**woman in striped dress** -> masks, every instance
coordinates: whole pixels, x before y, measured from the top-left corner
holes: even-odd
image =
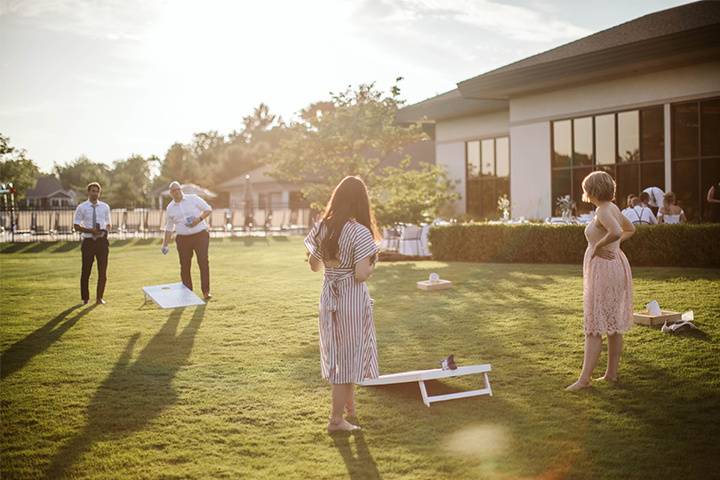
[[[370,206],[366,185],[357,177],[350,176],[343,179],[335,188],[321,220],[310,232],[304,241],[309,253],[309,265],[314,272],[324,268],[324,278],[319,307],[319,331],[321,368],[322,376],[332,384],[332,412],[327,428],[329,432],[354,430],[360,428],[343,418],[345,409],[349,417],[355,416],[354,399],[354,384],[362,382],[365,378],[378,378],[377,349],[371,299],[365,282],[373,272],[378,248],[376,243],[380,238]]]

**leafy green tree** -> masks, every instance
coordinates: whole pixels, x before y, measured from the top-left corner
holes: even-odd
[[[94,162],[84,155],[71,162],[61,165],[56,164],[54,167],[54,172],[58,177],[64,189],[68,189],[73,190],[79,194],[79,199],[86,192],[87,184],[93,182],[99,182],[105,191],[109,189],[110,169],[103,163]]]
[[[401,126],[395,122],[396,113],[403,103],[397,83],[400,77],[387,93],[377,90],[373,84],[364,84],[331,96],[330,100],[312,104],[301,112],[300,120],[289,125],[285,136],[272,156],[273,174],[278,179],[303,185],[302,192],[315,208],[321,209],[336,184],[347,175],[358,175],[366,182],[374,199],[381,223],[416,222],[430,218],[447,202],[455,198],[441,169],[431,165],[422,166],[419,170],[411,170],[409,161],[402,161],[399,166],[380,168],[380,161],[391,154],[401,152],[407,145],[427,138],[419,125]]]
[[[110,182],[106,197],[112,208],[132,208],[145,207],[151,205],[151,192],[152,188],[151,169],[151,164],[160,160],[156,157],[151,157],[147,159],[139,155],[132,155],[127,159],[114,162],[110,175]]]
[[[410,158],[406,157],[398,167],[388,166],[382,170],[382,175],[377,176],[371,192],[374,207],[377,220],[380,225],[394,225],[400,223],[409,223],[418,224],[431,221],[439,215],[441,208],[458,199],[458,194],[453,191],[451,182],[447,177],[445,170],[437,166],[426,163],[421,164],[420,169],[409,169]]]
[[[23,200],[28,189],[34,187],[37,179],[40,174],[40,170],[33,160],[29,159],[25,150],[10,146],[10,138],[0,133],[0,183],[7,183],[12,182],[17,191],[16,200]]]

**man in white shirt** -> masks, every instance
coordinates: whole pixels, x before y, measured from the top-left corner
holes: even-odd
[[[663,207],[664,194],[663,190],[656,186],[652,186],[647,188],[642,191],[647,194],[647,197],[641,194],[641,198],[646,198],[647,206],[650,207],[654,215],[657,215],[658,209]]]
[[[173,199],[167,207],[166,215],[167,219],[165,233],[161,252],[166,255],[169,250],[168,244],[172,236],[172,232],[176,232],[176,246],[178,251],[181,269],[181,280],[186,287],[192,290],[191,264],[193,253],[197,256],[197,261],[201,277],[201,290],[206,301],[213,297],[210,292],[208,247],[209,243],[209,237],[208,226],[205,219],[210,216],[212,209],[210,205],[197,195],[183,193],[180,182],[174,181],[170,185],[170,194]]]
[[[631,221],[634,225],[647,224],[656,224],[658,223],[657,219],[649,207],[643,205],[641,199],[633,196],[631,202],[626,209],[622,210],[622,214]]]
[[[89,279],[95,258],[97,259],[98,271],[98,277],[96,291],[96,304],[105,304],[103,297],[107,279],[107,271],[109,248],[107,233],[111,229],[110,208],[108,204],[99,200],[101,192],[101,187],[99,183],[93,182],[87,185],[88,200],[77,206],[74,217],[74,227],[75,231],[81,232],[82,240],[81,248],[82,254],[81,297],[84,304],[89,303]]]

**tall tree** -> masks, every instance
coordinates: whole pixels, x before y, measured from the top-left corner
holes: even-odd
[[[37,179],[40,174],[40,170],[33,160],[29,159],[25,150],[10,146],[10,138],[0,133],[0,183],[12,183],[17,190],[16,199],[20,200],[24,199],[28,189],[34,187]]]
[[[113,207],[136,208],[149,206],[151,203],[151,189],[152,185],[151,172],[151,163],[158,161],[157,157],[151,157],[147,159],[139,155],[132,155],[127,159],[114,162],[110,175],[111,180],[107,194],[108,201]]]
[[[382,217],[385,222],[408,221],[416,222],[435,213],[446,202],[453,198],[442,170],[434,165],[426,165],[416,173],[410,172],[409,161],[404,161],[397,167],[379,168],[380,160],[391,154],[401,152],[407,145],[427,138],[419,125],[401,126],[394,119],[401,104],[399,77],[388,93],[381,92],[370,83],[332,95],[330,100],[314,103],[301,112],[300,120],[290,125],[286,135],[272,156],[274,177],[302,185],[303,194],[315,208],[321,208],[338,182],[347,175],[358,175],[364,179],[374,197],[393,206],[383,210],[388,213]],[[413,190],[420,187],[423,194],[440,189],[442,194],[423,197]],[[405,217],[399,218],[403,208],[407,211]]]
[[[94,162],[86,156],[82,155],[73,161],[60,165],[56,164],[54,167],[54,173],[58,176],[63,188],[73,190],[81,194],[86,191],[87,184],[93,182],[97,182],[101,184],[103,188],[107,190],[109,186],[110,174],[110,169],[104,163]]]

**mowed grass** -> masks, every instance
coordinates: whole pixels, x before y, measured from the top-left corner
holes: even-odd
[[[654,299],[674,310],[693,309],[700,333],[671,336],[647,327],[635,327],[627,336],[619,387],[600,385],[576,395],[562,390],[577,377],[582,361],[582,282],[580,265],[538,265],[419,262],[381,263],[370,283],[375,309],[381,373],[434,367],[451,352],[460,364],[491,363],[494,395],[423,406],[417,385],[358,389],[359,435],[330,437],[324,432],[329,412],[329,386],[319,377],[317,305],[322,276],[307,269],[301,238],[212,240],[210,251],[213,299],[206,307],[166,310],[143,304],[142,285],[179,281],[176,251],[163,258],[156,239],[113,243],[105,307],[78,307],[80,254],[75,244],[6,245],[0,257],[1,288],[0,322],[1,478],[221,478],[550,479],[711,478],[720,472],[720,271],[706,269],[634,268],[635,305]],[[415,282],[434,271],[456,283],[452,291],[426,293],[415,289]],[[480,376],[429,384],[431,393],[478,387]],[[596,375],[602,375],[604,352]]]

